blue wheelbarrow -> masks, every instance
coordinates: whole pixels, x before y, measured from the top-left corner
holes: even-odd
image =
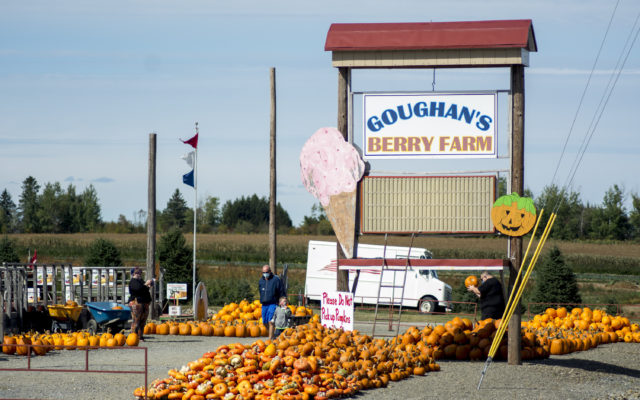
[[[87,328],[90,332],[94,333],[99,330],[103,331],[109,329],[114,332],[119,331],[125,328],[125,324],[131,319],[131,310],[129,306],[113,302],[87,302],[86,305],[91,315],[91,319],[87,322]]]

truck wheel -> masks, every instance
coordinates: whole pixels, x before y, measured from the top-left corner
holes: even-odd
[[[432,296],[425,296],[420,300],[418,308],[421,313],[423,313],[427,314],[432,313],[436,310],[437,304],[437,299]]]

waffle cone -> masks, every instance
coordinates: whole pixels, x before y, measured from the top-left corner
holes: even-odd
[[[356,190],[349,192],[344,192],[330,197],[330,204],[324,207],[328,218],[339,242],[347,258],[352,258],[354,245],[355,235],[356,198]]]

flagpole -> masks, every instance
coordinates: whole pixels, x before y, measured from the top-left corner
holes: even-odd
[[[195,299],[196,291],[196,239],[197,205],[197,175],[198,171],[197,164],[197,148],[196,146],[194,156],[194,192],[193,233],[193,263],[192,267],[193,287],[192,291],[193,295],[193,306],[194,316],[195,318],[196,306],[196,297]],[[196,133],[199,138],[198,122],[195,123]]]

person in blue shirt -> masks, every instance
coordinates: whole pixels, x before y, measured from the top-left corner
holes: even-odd
[[[262,276],[259,282],[260,301],[262,305],[262,320],[264,324],[268,324],[269,338],[270,340],[274,340],[274,335],[275,327],[272,319],[280,298],[286,295],[284,285],[278,276],[272,273],[269,265],[264,265],[262,268]]]

